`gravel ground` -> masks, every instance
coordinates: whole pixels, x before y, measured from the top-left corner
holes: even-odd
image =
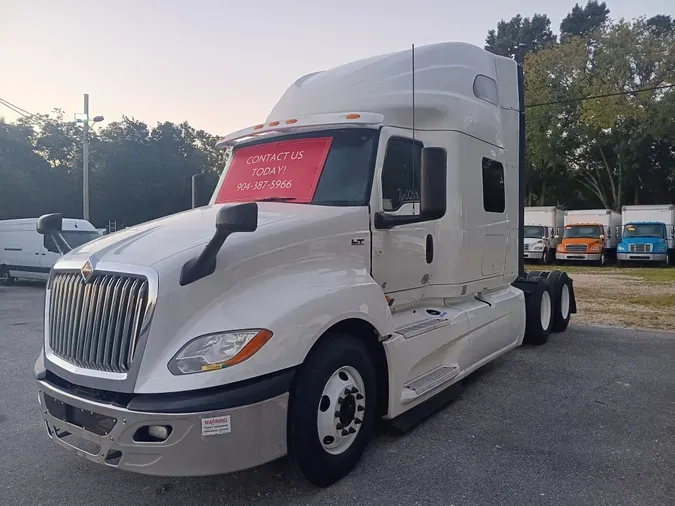
[[[0,463],[0,502],[4,505],[90,505],[256,504],[275,505],[285,504],[482,505],[558,504],[563,505],[675,505],[675,334],[571,325],[566,333],[556,335],[542,348],[522,347],[493,362],[474,375],[459,399],[405,436],[378,435],[356,471],[330,489],[312,490],[292,479],[285,458],[258,469],[227,476],[190,479],[153,478],[106,469],[82,459],[51,443],[39,422],[32,368],[40,347],[41,332],[42,288],[30,286],[0,287],[0,392],[0,426],[4,433]]]

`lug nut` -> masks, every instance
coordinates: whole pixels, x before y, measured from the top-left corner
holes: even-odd
[[[356,398],[357,400],[361,400],[365,397],[362,394],[358,393],[356,394]]]
[[[350,432],[345,429],[343,429],[341,433],[342,436],[347,436],[349,433]]]
[[[349,429],[349,433],[352,434],[353,434],[357,431],[356,430],[354,427],[350,427]]]
[[[361,412],[364,411],[365,408],[361,405],[358,405],[357,407],[357,411]]]
[[[354,422],[356,425],[360,425],[362,422],[362,420],[357,418],[356,419],[355,417]]]
[[[344,399],[341,397],[340,396],[337,400],[337,404],[341,404],[342,403]]]
[[[336,430],[341,430],[343,427],[341,423],[338,423],[336,426]]]
[[[358,393],[358,389],[356,387],[352,387],[351,392],[353,394]]]
[[[334,415],[337,419],[340,415],[340,412],[338,411],[336,411]]]
[[[344,395],[349,395],[351,392],[350,388],[348,386],[344,391]]]

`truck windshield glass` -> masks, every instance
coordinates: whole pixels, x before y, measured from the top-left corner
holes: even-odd
[[[628,224],[624,229],[623,237],[627,238],[634,237],[659,238],[666,238],[665,224]]]
[[[564,238],[599,238],[602,233],[602,228],[597,225],[569,225],[565,227]]]
[[[270,200],[275,200],[293,203],[309,203],[317,205],[364,206],[369,202],[379,130],[346,128],[290,135],[250,142],[233,149],[232,158],[216,198],[216,203]]]
[[[545,236],[545,231],[543,226],[524,226],[524,238],[534,238],[541,239]]]

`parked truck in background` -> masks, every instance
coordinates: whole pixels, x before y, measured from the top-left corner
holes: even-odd
[[[628,262],[657,262],[668,267],[675,258],[675,205],[669,204],[667,205],[641,205],[623,206],[622,213],[623,232],[621,241],[617,247],[617,261],[618,265]]]
[[[61,255],[51,238],[40,235],[36,230],[37,218],[21,218],[0,221],[0,285],[11,285],[16,279],[38,280],[47,281],[50,270]],[[64,218],[62,233],[72,247],[77,247],[100,236],[91,222],[82,219]]]
[[[564,212],[554,206],[537,206],[533,207],[525,207],[524,216],[524,243],[523,252],[525,260],[535,260],[541,263],[546,264],[555,260],[556,248],[559,242],[560,235],[564,226]]]
[[[573,210],[564,212],[564,231],[561,243],[557,246],[556,259],[560,261],[593,262],[603,265],[615,258],[617,246],[621,239],[621,214],[612,210],[599,209],[597,210]]]
[[[293,468],[312,485],[328,486],[348,473],[360,459],[379,417],[395,423],[424,409],[473,371],[526,341],[543,345],[551,331],[563,331],[576,309],[572,281],[560,271],[524,273],[522,252],[525,134],[522,70],[514,61],[464,43],[442,43],[374,57],[302,77],[288,88],[264,122],[222,137],[216,145],[231,152],[209,204],[112,233],[72,251],[60,234],[60,215],[43,215],[37,229],[53,238],[65,254],[54,267],[46,289],[44,342],[34,370],[45,429],[54,441],[88,459],[110,467],[154,475],[208,475],[247,469],[288,454]]]

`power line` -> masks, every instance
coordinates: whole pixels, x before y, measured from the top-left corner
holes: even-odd
[[[16,113],[24,117],[28,117],[33,116],[33,114],[8,101],[1,98],[0,99],[0,104],[3,105],[11,110]]]
[[[669,89],[675,87],[675,83],[670,85],[666,85],[629,91],[611,93],[592,96],[560,100],[543,103],[533,104],[525,106],[526,108],[535,107],[580,101],[626,95],[636,94],[641,92],[654,91],[664,89]]]

